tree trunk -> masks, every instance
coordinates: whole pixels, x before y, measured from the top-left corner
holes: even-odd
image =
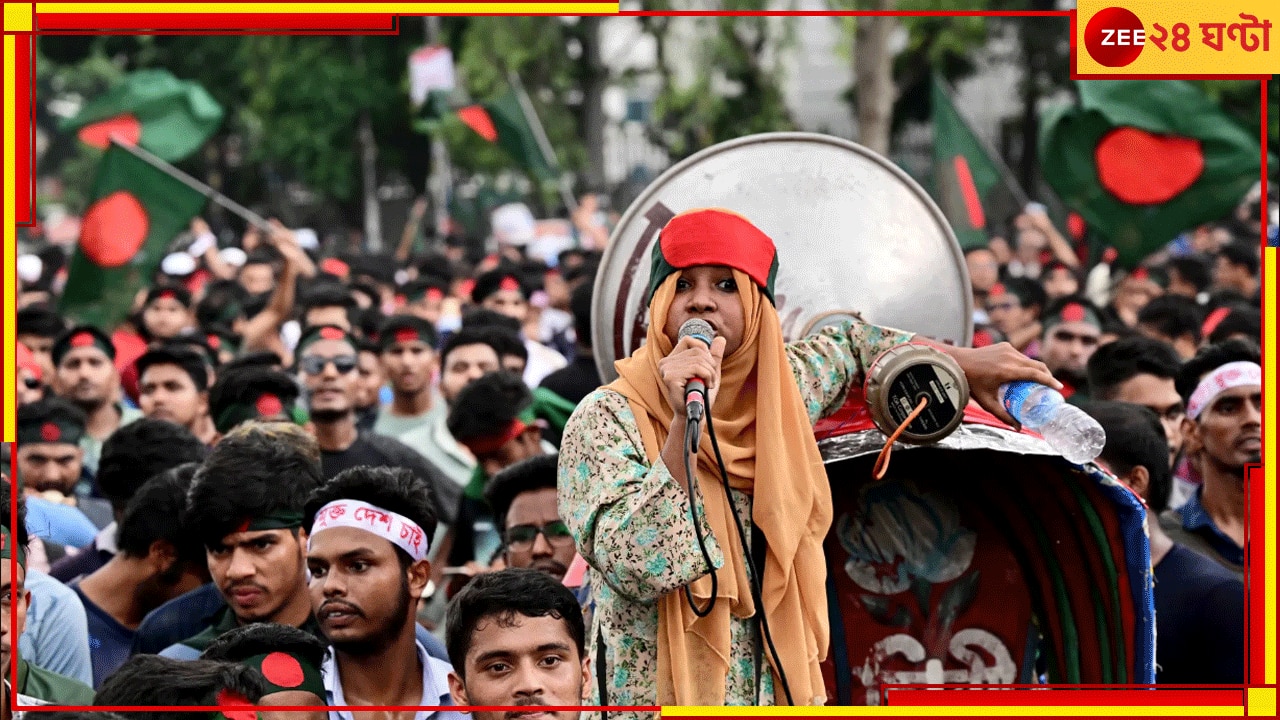
[[[582,128],[587,155],[587,164],[585,177],[587,188],[600,191],[605,185],[604,167],[605,163],[604,152],[606,119],[603,107],[603,95],[608,83],[608,70],[603,61],[600,50],[600,29],[603,17],[582,17],[579,21],[581,28],[580,40],[582,48],[581,65],[584,70],[581,89],[583,93]]]
[[[880,154],[887,155],[889,151],[893,105],[896,93],[892,72],[892,57],[889,46],[892,35],[897,26],[896,18],[889,16],[861,16],[857,18],[854,47],[854,69],[859,143]],[[872,0],[870,10],[891,10],[894,6],[894,0]]]
[[[364,227],[367,250],[376,253],[382,251],[382,235],[380,209],[377,193],[378,187],[376,173],[377,151],[370,114],[366,109],[361,113],[358,131],[358,142],[360,147],[364,202]]]

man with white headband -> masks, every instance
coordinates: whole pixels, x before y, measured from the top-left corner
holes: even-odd
[[[447,680],[453,666],[431,656],[415,636],[415,612],[430,579],[429,545],[437,525],[429,482],[404,469],[360,466],[339,473],[312,494],[303,513],[309,527],[307,562],[311,577],[309,592],[314,614],[332,649],[323,669],[328,706],[444,706],[453,704]],[[462,720],[461,712],[419,710],[414,720]],[[332,710],[330,720],[354,720],[350,711]]]
[[[1204,348],[1181,368],[1176,387],[1186,402],[1184,433],[1187,456],[1199,469],[1204,482],[1179,510],[1166,512],[1161,519],[1161,525],[1174,541],[1186,545],[1210,557],[1239,575],[1243,575],[1245,511],[1244,466],[1261,461],[1261,386],[1260,347],[1251,340],[1234,339]]]

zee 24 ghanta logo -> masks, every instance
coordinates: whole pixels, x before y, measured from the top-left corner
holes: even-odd
[[[1194,42],[1192,25],[1181,21],[1166,27],[1160,23],[1152,23],[1149,31],[1135,13],[1120,7],[1108,7],[1095,14],[1086,25],[1084,39],[1086,50],[1094,61],[1106,67],[1124,67],[1135,61],[1149,43],[1159,51],[1186,52]],[[1238,42],[1243,52],[1269,51],[1269,33],[1272,23],[1269,19],[1260,21],[1253,15],[1240,13],[1236,22],[1200,22],[1195,24],[1200,33],[1199,43],[1217,52],[1224,51],[1227,42]]]

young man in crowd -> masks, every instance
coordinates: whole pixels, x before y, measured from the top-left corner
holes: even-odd
[[[16,341],[30,350],[41,369],[43,378],[50,381],[55,375],[55,365],[52,359],[52,347],[55,341],[67,328],[63,319],[53,308],[43,305],[22,308],[16,314],[15,323]]]
[[[430,580],[429,546],[436,529],[430,484],[401,468],[362,467],[348,470],[331,479],[309,497],[304,515],[311,527],[306,558],[311,580],[309,589],[312,608],[332,651],[324,669],[326,700],[331,706],[452,705],[448,684],[450,664],[432,657],[415,636],[417,605]],[[462,714],[448,711],[418,711],[416,719],[461,720]],[[339,719],[352,720],[351,711],[333,711]]]
[[[1167,441],[1169,466],[1175,467],[1181,454],[1183,443],[1182,423],[1185,416],[1185,404],[1176,387],[1176,381],[1181,362],[1172,347],[1166,343],[1146,337],[1131,337],[1101,346],[1089,360],[1087,368],[1088,380],[1092,396],[1096,400],[1131,403],[1149,408],[1160,418]]]
[[[1011,278],[1010,280],[993,285],[987,297],[987,311],[992,325],[1003,334],[1015,348],[1033,358],[1039,358],[1039,338],[1041,334],[1040,316],[1046,304],[1044,289],[1036,281],[1025,278]]]
[[[1159,418],[1149,409],[1128,403],[1102,402],[1089,404],[1085,409],[1106,431],[1106,444],[1099,461],[1148,504],[1147,526],[1150,536],[1151,560],[1155,575],[1157,684],[1206,683],[1239,684],[1244,680],[1244,610],[1242,580],[1210,559],[1170,539],[1160,527],[1159,514],[1166,510],[1172,487],[1171,474],[1164,460],[1166,443]]]
[[[356,340],[358,359],[358,391],[356,401],[357,428],[364,432],[372,432],[382,410],[382,391],[387,379],[382,366],[378,344],[369,340],[361,338]]]
[[[356,303],[347,289],[336,282],[318,282],[305,293],[301,304],[303,309],[301,322],[304,327],[323,325],[332,325],[341,327],[349,332],[352,328],[350,314]]]
[[[1202,310],[1196,301],[1180,295],[1167,294],[1149,301],[1139,312],[1137,328],[1143,335],[1167,343],[1173,347],[1183,361],[1188,360],[1195,355],[1201,343],[1201,330],[1204,319]]]
[[[503,541],[503,558],[507,568],[530,568],[544,572],[559,580],[563,579],[576,554],[573,538],[566,524],[560,519],[557,504],[557,454],[536,456],[514,464],[497,473],[486,486],[484,496],[493,513],[496,527]]]
[[[104,444],[97,482],[98,489],[110,504],[111,511],[110,522],[98,533],[90,547],[76,555],[66,557],[53,564],[50,574],[65,584],[94,572],[107,563],[117,552],[118,525],[130,500],[139,487],[150,478],[179,465],[203,460],[206,450],[203,444],[186,429],[169,422],[145,418],[121,428]]]
[[[1177,386],[1187,408],[1183,425],[1188,455],[1197,462],[1203,482],[1179,510],[1168,510],[1161,517],[1163,527],[1173,540],[1209,556],[1241,577],[1243,572],[1245,508],[1244,493],[1245,465],[1261,462],[1261,353],[1257,344],[1246,340],[1231,340],[1204,348],[1179,371]]]
[[[1075,269],[1058,260],[1053,260],[1045,266],[1040,277],[1041,286],[1045,291],[1047,300],[1051,302],[1079,294],[1080,290],[1080,281]]]
[[[406,284],[403,289],[403,295],[405,302],[401,312],[420,318],[434,327],[439,323],[442,317],[445,298],[448,293],[448,282],[443,278],[432,276],[425,276],[412,281]]]
[[[219,438],[245,422],[288,422],[301,425],[306,423],[305,411],[297,405],[300,392],[298,386],[286,373],[264,366],[247,366],[233,369],[224,369],[210,391],[209,411]]]
[[[267,691],[257,703],[262,706],[311,706],[322,708],[310,713],[258,710],[261,720],[326,720],[325,697],[322,668],[327,652],[326,646],[321,640],[301,629],[276,623],[256,623],[236,628],[219,637],[202,653],[201,659],[236,663],[253,669],[262,674],[268,685]]]
[[[1102,331],[1102,324],[1098,310],[1082,296],[1069,296],[1055,301],[1049,306],[1042,324],[1044,328],[1040,351],[1040,358],[1059,381],[1063,383],[1062,395],[1070,399],[1078,393],[1082,396],[1087,395],[1086,364],[1097,349]]]
[[[298,426],[282,423],[251,423],[230,432],[215,446],[196,477],[187,497],[185,523],[194,539],[204,545],[209,573],[227,605],[208,621],[207,628],[160,654],[179,659],[194,659],[218,636],[240,625],[256,622],[277,622],[316,631],[306,591],[306,532],[301,512],[307,496],[318,487],[321,479],[319,452],[314,440]]]
[[[90,474],[96,474],[104,442],[119,428],[141,417],[141,412],[119,405],[120,379],[114,363],[116,352],[109,336],[93,326],[81,325],[66,331],[56,339],[51,349],[51,357],[55,367],[53,387],[55,393],[80,407],[87,417],[86,432],[80,442],[85,451],[83,462]]]
[[[433,489],[433,500],[452,489],[453,484],[418,453],[396,440],[374,433],[361,433],[355,425],[355,400],[358,390],[357,360],[354,341],[345,331],[335,326],[322,326],[305,330],[297,348],[298,367],[308,395],[310,417],[320,449],[324,478],[331,478],[349,468],[360,466],[386,466],[407,468]],[[446,517],[452,517],[453,507],[437,506],[437,511]]]
[[[1210,266],[1202,256],[1196,255],[1190,255],[1171,258],[1166,267],[1167,279],[1166,292],[1171,295],[1178,295],[1198,301],[1200,295],[1208,290],[1212,282]]]
[[[547,574],[527,569],[510,569],[476,576],[450,603],[447,622],[448,646],[454,669],[448,680],[455,704],[478,706],[526,706],[533,715],[537,706],[571,707],[584,704],[590,693],[591,666],[585,650],[585,626],[581,609],[572,592]],[[580,711],[563,711],[541,714],[561,720],[578,720]],[[476,720],[500,720],[513,716],[509,713],[477,712]]]
[[[208,573],[202,548],[194,542],[181,521],[188,489],[199,464],[189,463],[162,473],[143,484],[130,501],[121,522],[118,540],[119,550],[103,567],[73,585],[87,613],[95,688],[129,658],[136,630],[146,614],[161,604],[197,587],[207,580]]]
[[[186,288],[176,285],[162,285],[155,285],[146,295],[142,311],[142,326],[144,338],[149,342],[165,341],[177,337],[192,328],[195,323],[191,293]]]
[[[169,421],[186,428],[205,444],[212,446],[218,432],[209,416],[208,386],[209,380],[207,359],[194,350],[182,345],[168,345],[149,350],[136,361],[139,383],[139,405],[145,417]]]
[[[6,511],[0,521],[0,666],[5,667],[4,678],[6,693],[18,696],[18,704],[87,705],[93,703],[93,690],[82,683],[32,665],[21,657],[17,658],[17,686],[9,688],[12,649],[24,628],[32,594],[25,588],[26,572],[26,553],[28,540],[24,502],[19,498],[17,502],[17,523],[10,529],[10,514]],[[4,508],[11,508],[13,490],[7,477],[0,476],[0,501]]]
[[[1258,244],[1255,240],[1246,242],[1238,241],[1226,245],[1218,252],[1214,269],[1214,284],[1217,288],[1233,290],[1246,298],[1252,298],[1259,290],[1259,272],[1261,263]]]
[[[59,398],[53,397],[20,407],[17,413],[17,473],[25,493],[40,496],[27,510],[36,516],[37,535],[44,541],[72,548],[81,548],[90,544],[98,529],[111,522],[110,504],[81,491],[83,449],[78,445],[85,429],[86,417],[77,407]]]
[[[512,270],[495,269],[481,275],[477,278],[472,291],[472,301],[480,307],[507,315],[523,325],[529,311],[528,296],[526,289]],[[567,362],[560,354],[536,341],[527,338],[522,340],[529,357],[522,377],[530,388],[536,387],[548,374],[565,366]]]
[[[375,432],[404,442],[406,436],[414,430],[430,424],[433,416],[446,414],[444,403],[437,400],[432,378],[436,367],[436,331],[432,324],[414,315],[396,315],[384,322],[378,331],[377,342],[383,371],[392,389],[392,403],[381,410],[373,428]]]

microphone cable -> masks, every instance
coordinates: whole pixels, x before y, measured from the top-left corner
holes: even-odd
[[[733,506],[733,498],[725,466],[715,433],[712,413],[706,412],[708,430],[726,498],[735,519],[734,525],[744,551],[749,568],[749,589],[756,607],[763,635],[789,706],[795,705],[787,678],[771,635],[762,598],[762,588],[754,558],[740,518]],[[699,610],[687,583],[684,587],[685,597],[692,611],[700,618],[708,616],[716,604],[718,583],[716,570],[710,558],[698,521],[694,505],[696,501],[693,486],[695,476],[691,467],[690,456],[695,454],[700,433],[697,420],[690,423],[687,419],[683,451],[687,490],[690,502],[690,514],[701,553],[710,570],[712,585],[711,599],[705,609]],[[697,435],[690,435],[695,428],[699,431]],[[760,689],[756,688],[757,697]]]

